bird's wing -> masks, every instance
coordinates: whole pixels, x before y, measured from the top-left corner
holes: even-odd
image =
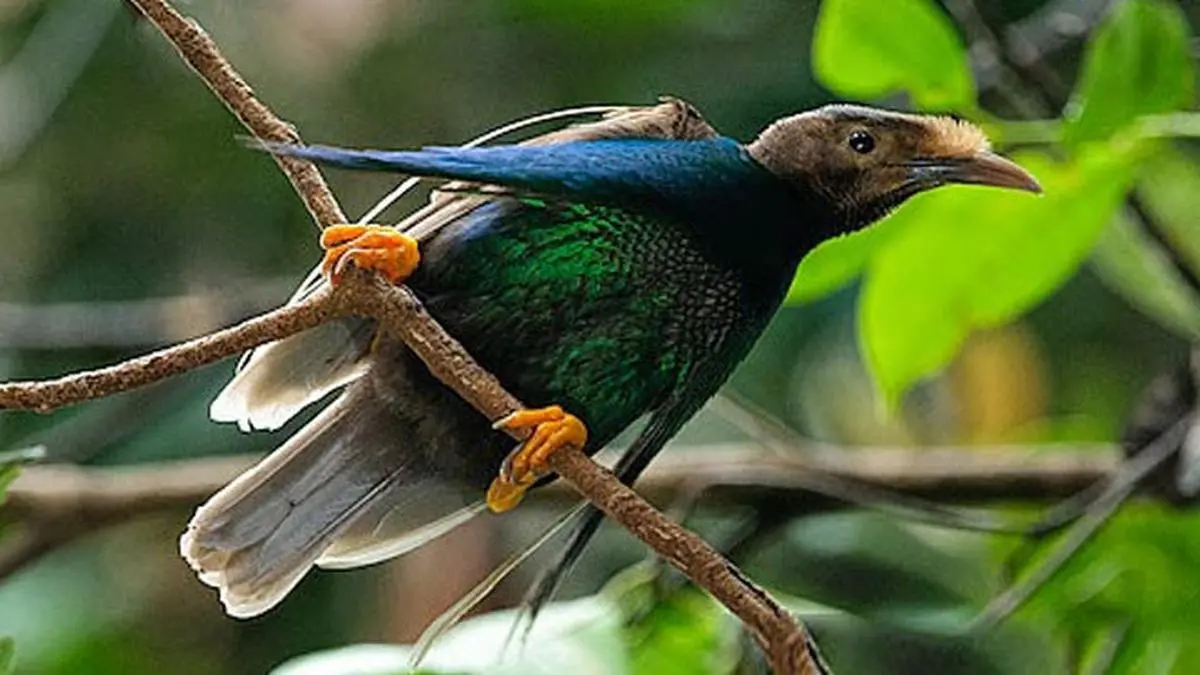
[[[282,426],[302,409],[355,380],[363,374],[363,358],[368,352],[375,330],[374,321],[350,318],[330,322],[291,337],[262,346],[251,351],[241,361],[234,376],[210,404],[210,418],[219,422],[235,422],[244,430],[273,430]],[[491,198],[470,194],[434,195],[430,203],[412,214],[396,227],[423,240]],[[317,269],[288,302],[292,304],[301,301],[326,284]]]
[[[290,156],[340,168],[397,173],[501,186],[518,191],[595,201],[634,202],[693,214],[713,206],[717,196],[751,190],[757,195],[764,186],[777,189],[778,179],[765,171],[737,141],[723,137],[689,140],[639,137],[579,140],[547,145],[515,145],[474,148],[433,147],[415,151],[361,150],[315,145],[264,144],[262,148],[277,155]]]
[[[373,323],[358,319],[347,319],[326,324],[284,340],[265,345],[248,353],[240,362],[236,374],[210,405],[210,417],[217,422],[236,422],[244,430],[257,429],[276,430],[304,408],[362,375],[362,361],[374,332]],[[521,146],[541,146],[585,140],[634,137],[686,139],[715,138],[716,133],[687,102],[666,98],[659,105],[618,109],[597,121],[571,125],[524,141]],[[398,229],[423,242],[449,224],[493,198],[486,194],[458,192],[463,189],[480,189],[467,183],[451,182],[432,195],[429,203],[397,224]],[[312,271],[288,304],[301,301],[326,284],[317,268]],[[519,129],[522,122],[507,128]]]

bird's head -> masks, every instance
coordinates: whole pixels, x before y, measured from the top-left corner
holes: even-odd
[[[827,202],[842,231],[857,229],[879,219],[912,195],[947,184],[978,184],[1041,193],[1037,179],[1016,164],[993,153],[984,132],[971,123],[949,117],[913,115],[849,105],[831,105],[776,121],[748,146],[749,153],[768,170]]]

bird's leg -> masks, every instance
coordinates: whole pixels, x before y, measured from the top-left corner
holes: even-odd
[[[377,272],[395,284],[403,283],[413,272],[421,260],[417,240],[389,226],[354,224],[344,224],[329,227],[322,231],[320,243],[325,252],[322,267],[323,272],[334,285],[339,282],[347,266],[352,264],[360,268]]]
[[[587,429],[580,419],[555,405],[543,408],[521,410],[502,418],[494,424],[494,428],[511,430],[532,429],[531,434],[521,446],[506,458],[499,475],[493,482],[487,493],[487,504],[492,511],[499,513],[515,507],[521,500],[525,492],[541,476],[549,472],[548,459],[556,452],[570,445],[582,449],[586,443],[588,435]]]

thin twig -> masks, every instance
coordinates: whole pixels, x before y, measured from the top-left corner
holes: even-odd
[[[0,302],[0,349],[56,350],[100,347],[111,348],[150,347],[173,343],[215,330],[275,306],[294,289],[295,280],[271,280],[238,282],[235,293],[231,283],[225,291],[203,291],[172,296],[113,301],[62,302],[43,304],[24,304]]]
[[[1048,557],[1039,563],[1027,577],[1016,582],[994,598],[972,623],[972,630],[989,631],[1013,613],[1060,570],[1109,520],[1149,474],[1175,454],[1193,422],[1193,415],[1186,415],[1144,447],[1140,453],[1128,460],[1106,485],[1085,511],[1081,511],[1076,522],[1056,545]]]
[[[6,520],[17,522],[83,523],[111,519],[126,520],[133,517],[174,509],[191,508],[221,488],[256,461],[257,457],[242,455],[226,457],[209,457],[126,467],[87,467],[75,465],[47,465],[26,467],[7,492],[3,509]]]
[[[792,614],[751,581],[735,566],[698,536],[672,522],[635,492],[577,450],[573,449],[551,455],[550,466],[610,517],[622,523],[630,532],[649,545],[662,557],[707,591],[747,624],[777,673],[799,673],[818,675],[819,671],[808,648],[806,632]]]
[[[0,409],[50,412],[61,407],[142,387],[223,359],[264,343],[284,338],[337,317],[331,292],[317,294],[310,302],[284,307],[248,320],[232,327],[108,367],[75,373],[51,380],[7,382],[0,385]]]
[[[258,139],[297,144],[301,139],[294,126],[279,118],[255,96],[253,90],[222,55],[218,47],[196,22],[182,16],[166,0],[130,0],[176,49],[182,58],[250,132]],[[275,160],[291,182],[319,227],[348,222],[345,215],[318,169],[310,162],[274,155]]]
[[[639,492],[655,503],[668,503],[698,484],[706,486],[705,500],[740,502],[810,493],[809,484],[812,474],[827,471],[841,478],[885,486],[897,492],[966,503],[989,501],[1054,500],[1112,477],[1120,470],[1121,462],[1115,451],[1091,454],[1072,448],[1043,448],[1036,454],[988,448],[968,449],[906,450],[907,460],[898,460],[899,450],[856,449],[853,460],[835,467],[806,468],[736,443],[684,447],[660,457],[637,482]],[[2,513],[11,521],[38,520],[51,513],[55,519],[86,520],[96,513],[119,513],[135,516],[167,509],[191,508],[236,477],[258,458],[251,454],[110,467],[67,465],[30,465],[8,489]],[[576,492],[557,481],[536,492],[540,498],[575,498]],[[890,468],[880,471],[873,460],[881,455]]]
[[[5,535],[4,541],[0,541],[0,579],[6,578],[35,560],[45,555],[75,536],[71,533],[27,526],[22,526],[14,533]]]

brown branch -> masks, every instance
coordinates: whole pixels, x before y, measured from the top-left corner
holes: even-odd
[[[111,348],[147,347],[173,343],[216,330],[275,306],[295,288],[295,279],[248,280],[228,286],[226,291],[204,291],[173,296],[114,301],[61,302],[44,304],[25,304],[0,302],[0,348],[11,349],[54,350],[100,347]]]
[[[294,126],[278,117],[256,97],[252,89],[221,54],[219,48],[195,21],[182,16],[166,0],[130,0],[176,49],[181,57],[249,131],[258,139],[289,143],[300,142],[300,137]],[[287,157],[275,156],[275,160],[300,196],[319,227],[348,222],[345,215],[319,171],[312,163]]]
[[[638,493],[654,504],[670,504],[702,487],[705,503],[764,504],[805,513],[846,506],[847,502],[820,498],[822,481],[830,476],[886,489],[896,494],[935,500],[938,504],[1019,501],[1048,502],[1070,497],[1117,476],[1123,458],[1114,446],[1046,446],[948,447],[917,449],[876,447],[845,450],[837,460],[810,467],[743,444],[688,446],[659,458],[637,482]],[[84,467],[76,465],[35,465],[27,467],[9,489],[1,513],[6,521],[22,526],[23,537],[0,549],[0,580],[46,552],[104,528],[163,511],[191,509],[239,475],[258,458],[248,455],[163,462],[121,467]],[[536,501],[577,499],[577,490],[560,480],[538,491]],[[796,446],[796,454],[807,450]]]
[[[40,557],[49,553],[77,536],[74,532],[57,531],[29,526],[22,526],[15,533],[7,534],[0,544],[0,579],[6,578]]]
[[[921,449],[883,448],[846,449],[847,461],[811,468],[737,443],[682,447],[657,459],[637,482],[638,491],[652,502],[668,504],[696,485],[708,486],[705,499],[744,501],[752,491],[781,496],[809,492],[812,475],[827,474],[891,489],[898,493],[952,502],[1051,500],[1067,497],[1115,475],[1122,462],[1119,449],[1112,446],[1082,447],[1037,446]],[[222,487],[255,462],[258,456],[244,455],[183,460],[118,467],[87,467],[75,465],[34,465],[26,467],[7,492],[3,513],[11,520],[90,520],[94,514],[132,516],[168,509],[191,508]],[[575,497],[576,491],[557,481],[536,492],[541,498]]]
[[[737,567],[695,534],[675,524],[635,492],[577,450],[571,450],[554,454],[550,461],[552,468],[610,517],[619,522],[695,583],[706,590],[748,625],[776,673],[795,673],[818,675],[819,671],[808,648],[806,632],[791,613],[781,606],[768,594],[748,579]]]
[[[7,492],[3,508],[7,520],[22,522],[88,523],[124,520],[160,511],[194,507],[252,465],[257,458],[252,456],[230,456],[157,463],[127,467],[86,467],[75,465],[37,465],[26,467]]]
[[[61,407],[142,387],[223,359],[264,343],[281,339],[338,317],[332,293],[322,292],[307,302],[281,308],[248,320],[232,327],[108,367],[75,373],[50,380],[11,382],[0,384],[0,409],[31,410],[46,413]]]
[[[18,530],[0,543],[0,579],[4,579],[39,557],[86,535],[153,513],[191,507],[223,486],[253,462],[248,457],[227,457],[179,462],[132,469],[114,469],[86,468],[73,465],[28,467],[6,494],[3,510],[6,520],[18,524]]]
[[[373,275],[351,274],[335,289],[324,288],[303,302],[283,307],[250,319],[232,327],[107,367],[47,380],[0,383],[0,409],[50,411],[69,405],[134,389],[216,362],[264,343],[279,340],[337,318],[354,315],[375,318],[406,343],[429,367],[432,373],[493,421],[522,407],[491,374],[479,367],[465,350],[437,324],[408,289],[387,284]]]
[[[491,420],[520,407],[517,401],[428,316],[415,298],[404,289],[389,288],[379,279],[359,274],[333,292],[321,293],[314,299],[250,320],[234,328],[113,367],[44,382],[12,384],[0,388],[0,405],[44,411],[144,385],[217,360],[229,353],[281,338],[343,314],[377,317],[383,327],[401,338],[423,359],[435,375]],[[779,673],[819,673],[808,646],[808,635],[796,621],[693,535],[656,513],[611,475],[575,449],[557,454],[554,466],[562,476],[648,544],[665,546],[659,553],[676,563],[696,582],[727,603],[758,638]],[[261,103],[196,22],[185,19],[163,0],[132,0],[219,98],[258,139],[295,143],[299,135]],[[286,158],[276,158],[319,225],[326,226],[347,220],[319,172],[309,163]],[[626,516],[651,519],[638,522],[626,521]]]
[[[894,448],[824,449],[837,460],[810,467],[739,443],[687,447],[685,451],[666,454],[654,463],[638,483],[638,493],[654,503],[667,504],[703,485],[705,502],[792,504],[806,512],[839,506],[813,501],[813,489],[825,474],[887,488],[901,495],[925,497],[945,502],[1011,501],[1025,499],[1046,501],[1069,497],[1116,476],[1121,464],[1120,450],[1112,446],[1049,446],[945,447],[920,449]],[[134,518],[163,511],[190,509],[229,482],[257,459],[254,455],[195,459],[125,467],[29,466],[9,489],[2,514],[21,529],[0,548],[0,580],[47,553],[78,538]],[[650,536],[672,536],[657,516],[645,520],[646,503],[629,504],[629,492],[609,498],[619,501],[620,517],[650,530]],[[714,565],[709,552],[696,549],[695,539],[673,540],[662,547],[681,547],[691,565]],[[711,576],[705,587],[730,589],[736,569],[700,568]],[[539,498],[567,499],[576,493],[561,480],[539,491]]]
[[[868,447],[852,448],[819,444],[818,458],[812,467],[833,476],[889,488],[903,494],[954,503],[973,503],[998,500],[1047,500],[1068,496],[1115,475],[1124,460],[1120,447],[1110,444],[1070,444],[908,448],[894,447]],[[722,482],[727,485],[745,482],[784,487],[795,486],[794,480],[813,472],[762,466],[743,471],[732,466],[722,468]]]

